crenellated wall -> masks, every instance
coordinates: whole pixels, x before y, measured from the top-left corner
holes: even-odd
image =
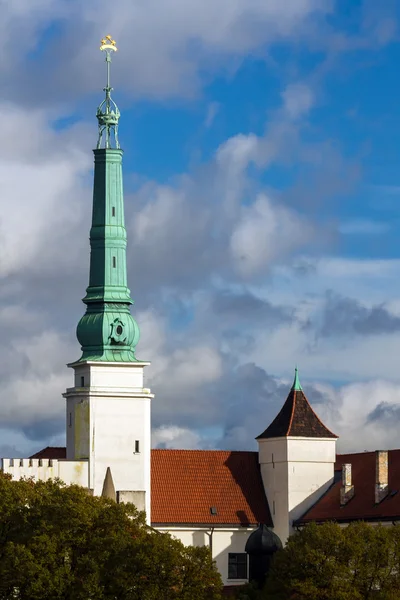
[[[76,484],[87,488],[89,480],[88,473],[88,461],[72,461],[52,459],[9,459],[3,458],[1,461],[1,467],[4,473],[10,474],[14,480],[18,480],[22,478],[32,478],[36,481],[54,479],[58,478],[67,484]]]

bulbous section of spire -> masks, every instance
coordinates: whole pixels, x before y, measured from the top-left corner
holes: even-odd
[[[87,312],[80,320],[77,327],[77,337],[82,349],[83,354],[80,360],[108,361],[117,362],[133,362],[137,360],[135,356],[135,349],[140,337],[139,327],[130,313],[128,304],[124,305],[117,303],[105,303],[100,306],[88,305]]]

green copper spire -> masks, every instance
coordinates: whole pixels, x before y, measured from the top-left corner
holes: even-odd
[[[294,391],[303,391],[299,380],[298,372],[298,368],[296,366],[295,371],[295,376],[293,384],[291,389]]]
[[[77,328],[77,336],[82,348],[81,362],[85,360],[128,362],[136,361],[134,350],[139,338],[139,328],[130,313],[130,306],[132,302],[127,284],[126,253],[127,238],[124,217],[122,165],[122,151],[119,146],[118,133],[119,110],[111,98],[110,73],[111,53],[117,50],[115,42],[109,35],[102,42],[100,49],[106,53],[107,73],[106,97],[97,110],[99,133],[97,148],[94,152],[94,179],[92,225],[90,232],[90,245],[91,249],[89,285],[83,301],[88,307]],[[100,146],[104,137],[104,147]]]

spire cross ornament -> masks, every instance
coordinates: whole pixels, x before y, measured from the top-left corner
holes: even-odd
[[[113,89],[110,84],[110,73],[111,53],[117,51],[116,42],[112,38],[110,34],[101,40],[100,50],[105,52],[106,56],[105,61],[107,65],[107,83],[104,89],[106,96],[102,103],[98,107],[96,116],[97,116],[99,127],[99,133],[97,149],[101,148],[104,133],[105,139],[104,148],[111,148],[111,132],[114,133],[115,146],[118,150],[120,147],[118,139],[118,125],[120,114],[118,107],[111,97],[111,92]]]

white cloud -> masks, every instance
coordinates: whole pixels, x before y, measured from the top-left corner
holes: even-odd
[[[53,83],[66,94],[72,95],[71,82],[91,90],[99,86],[98,69],[91,68],[99,59],[96,50],[99,39],[109,30],[116,39],[122,53],[116,61],[116,72],[125,74],[125,86],[136,94],[167,96],[179,94],[194,95],[200,86],[200,71],[206,68],[215,71],[232,64],[232,57],[239,58],[279,41],[289,41],[309,38],[314,25],[332,10],[332,0],[286,0],[285,4],[277,0],[202,0],[148,0],[144,3],[119,0],[118,9],[110,12],[107,0],[89,0],[83,3],[77,0],[14,0],[5,4],[2,14],[0,55],[4,57],[0,68],[11,71],[27,52],[34,50],[41,55],[44,64],[48,64],[57,55],[57,68],[52,75]],[[18,86],[31,85],[40,74],[32,63],[32,73],[27,72],[26,82],[20,79]],[[52,37],[52,27],[58,27],[61,22],[57,37]]]
[[[304,83],[295,83],[288,85],[282,93],[284,107],[283,107],[289,118],[294,120],[307,114],[314,104],[314,94],[311,88]]]
[[[0,276],[7,276],[23,269],[43,271],[48,270],[57,271],[66,260],[73,261],[72,255],[81,247],[83,239],[71,245],[70,241],[80,229],[83,215],[88,212],[89,202],[85,208],[82,202],[82,177],[86,175],[91,167],[90,155],[79,147],[80,136],[70,137],[70,131],[56,134],[47,120],[44,112],[32,110],[28,118],[26,111],[0,104],[0,111],[7,115],[4,132],[9,142],[0,148],[0,183],[4,205],[0,220]],[[67,246],[69,257],[65,256]]]
[[[137,319],[140,324],[142,340],[138,353],[154,364],[149,378],[163,389],[177,396],[194,392],[199,386],[218,380],[222,373],[222,362],[219,353],[212,345],[212,332],[206,332],[198,337],[195,341],[185,339],[182,345],[177,343],[175,347],[171,347],[166,316],[161,316],[152,311],[147,311],[138,314]],[[206,342],[211,341],[209,346]]]
[[[221,108],[221,104],[215,101],[208,104],[207,110],[205,119],[204,124],[206,128],[210,128],[213,124]]]
[[[242,214],[241,218],[235,227],[231,239],[231,251],[238,270],[245,276],[250,276],[266,270],[274,260],[278,260],[285,256],[295,249],[308,243],[313,234],[312,226],[304,219],[294,212],[278,204],[273,204],[267,196],[260,194],[252,205],[241,209]]]
[[[238,134],[230,138],[219,147],[216,154],[216,160],[221,166],[223,168],[232,172],[241,174],[247,167],[250,162],[259,162],[260,138],[251,132],[249,135]]]
[[[191,429],[174,426],[166,426],[164,425],[152,431],[152,447],[156,448],[160,447],[167,448],[175,448],[196,449],[201,448],[201,438],[199,434]]]
[[[65,405],[61,395],[72,382],[72,374],[66,367],[66,363],[77,357],[78,349],[70,343],[70,339],[65,337],[54,331],[45,331],[40,334],[16,340],[7,346],[2,353],[8,355],[13,362],[22,365],[18,375],[13,374],[7,379],[3,373],[3,380],[1,392],[0,417],[3,427],[7,424],[15,428],[26,427],[33,427],[43,422],[62,419]]]
[[[335,390],[326,386],[317,386],[324,394],[328,401],[317,405],[316,409],[320,417],[339,437],[338,452],[360,452],[366,450],[399,448],[398,433],[400,418],[400,384],[392,383],[382,380],[374,379],[367,382],[347,385]]]

